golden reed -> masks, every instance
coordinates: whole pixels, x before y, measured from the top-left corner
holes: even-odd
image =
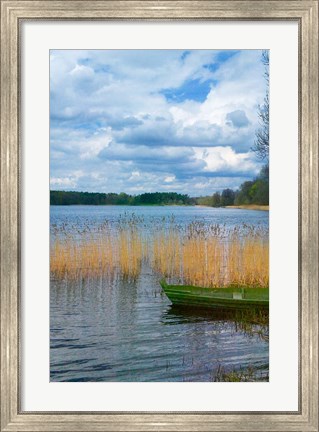
[[[52,277],[56,279],[118,275],[124,278],[135,280],[141,274],[142,265],[148,266],[160,276],[179,283],[207,287],[225,287],[231,285],[236,285],[252,287],[269,287],[269,249],[268,232],[261,229],[244,226],[227,231],[219,226],[207,226],[199,222],[190,223],[184,230],[173,224],[145,228],[134,221],[129,221],[111,229],[107,226],[92,234],[89,229],[75,235],[60,233],[54,236],[51,245],[50,265]]]

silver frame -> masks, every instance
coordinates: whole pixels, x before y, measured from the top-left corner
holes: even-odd
[[[200,0],[196,1],[144,0],[78,0],[74,1],[36,0],[1,0],[1,195],[1,223],[1,386],[1,431],[207,431],[318,431],[318,226],[318,18],[318,0],[247,0]],[[299,384],[299,408],[297,412],[236,412],[136,413],[58,412],[25,413],[20,410],[19,342],[20,316],[20,260],[21,248],[20,217],[20,154],[21,150],[20,131],[20,93],[19,38],[20,22],[27,20],[166,20],[296,20],[299,25],[299,203],[299,298],[300,323],[299,328],[300,369]]]

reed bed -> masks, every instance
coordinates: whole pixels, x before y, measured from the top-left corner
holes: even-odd
[[[142,239],[135,225],[131,224],[126,227],[119,225],[115,231],[106,224],[98,227],[97,231],[92,231],[87,227],[80,231],[74,231],[68,232],[67,228],[63,227],[60,231],[55,229],[53,237],[51,241],[50,264],[51,273],[54,278],[59,279],[67,277],[71,279],[91,277],[97,277],[104,275],[113,277],[119,274],[124,278],[135,280],[140,274],[144,251]]]
[[[161,277],[183,284],[207,287],[224,287],[232,285],[252,287],[269,287],[269,249],[268,232],[262,228],[250,227],[245,225],[228,230],[224,226],[206,224],[198,221],[191,223],[185,227],[178,226],[173,219],[153,222],[147,225],[143,219],[131,216],[122,218],[116,223],[104,223],[94,231],[88,227],[81,230],[69,231],[67,227],[56,228],[52,236],[50,265],[53,278],[68,278],[108,276],[136,280],[141,273],[143,266],[150,268]]]

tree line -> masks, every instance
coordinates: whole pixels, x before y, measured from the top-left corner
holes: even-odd
[[[145,193],[138,195],[132,195],[124,193],[97,193],[85,192],[63,191],[50,191],[50,205],[74,205],[78,204],[85,205],[190,205],[195,204],[194,200],[186,194],[181,194],[174,192],[163,192]]]
[[[247,205],[251,204],[262,205],[269,205],[269,169],[267,164],[262,169],[259,175],[256,179],[242,183],[238,190],[235,191],[229,188],[225,189],[221,192],[217,192],[210,196],[196,198],[197,204],[213,207],[222,207],[234,205]]]
[[[163,192],[145,193],[138,195],[132,195],[124,193],[99,193],[66,191],[50,191],[50,205],[57,205],[128,205],[132,206],[145,205],[203,205],[213,207],[222,207],[234,205],[245,205],[250,204],[269,205],[269,185],[268,164],[261,171],[260,175],[252,181],[246,181],[235,191],[229,188],[224,189],[222,192],[216,192],[212,195],[201,197],[191,197],[187,194],[182,194],[174,192]]]

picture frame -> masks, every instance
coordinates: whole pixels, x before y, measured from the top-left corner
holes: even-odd
[[[101,1],[9,0],[1,2],[1,431],[50,431],[54,430],[111,431],[186,431],[229,431],[233,430],[262,431],[318,431],[318,231],[318,0],[300,1],[224,1],[204,0],[194,1]],[[20,308],[21,286],[21,192],[23,186],[21,179],[21,87],[20,80],[21,66],[20,59],[21,39],[20,24],[25,20],[181,20],[281,20],[293,20],[298,22],[299,30],[299,233],[299,357],[299,408],[297,412],[178,412],[122,412],[114,413],[92,412],[23,412],[20,407],[21,363],[21,312]]]

